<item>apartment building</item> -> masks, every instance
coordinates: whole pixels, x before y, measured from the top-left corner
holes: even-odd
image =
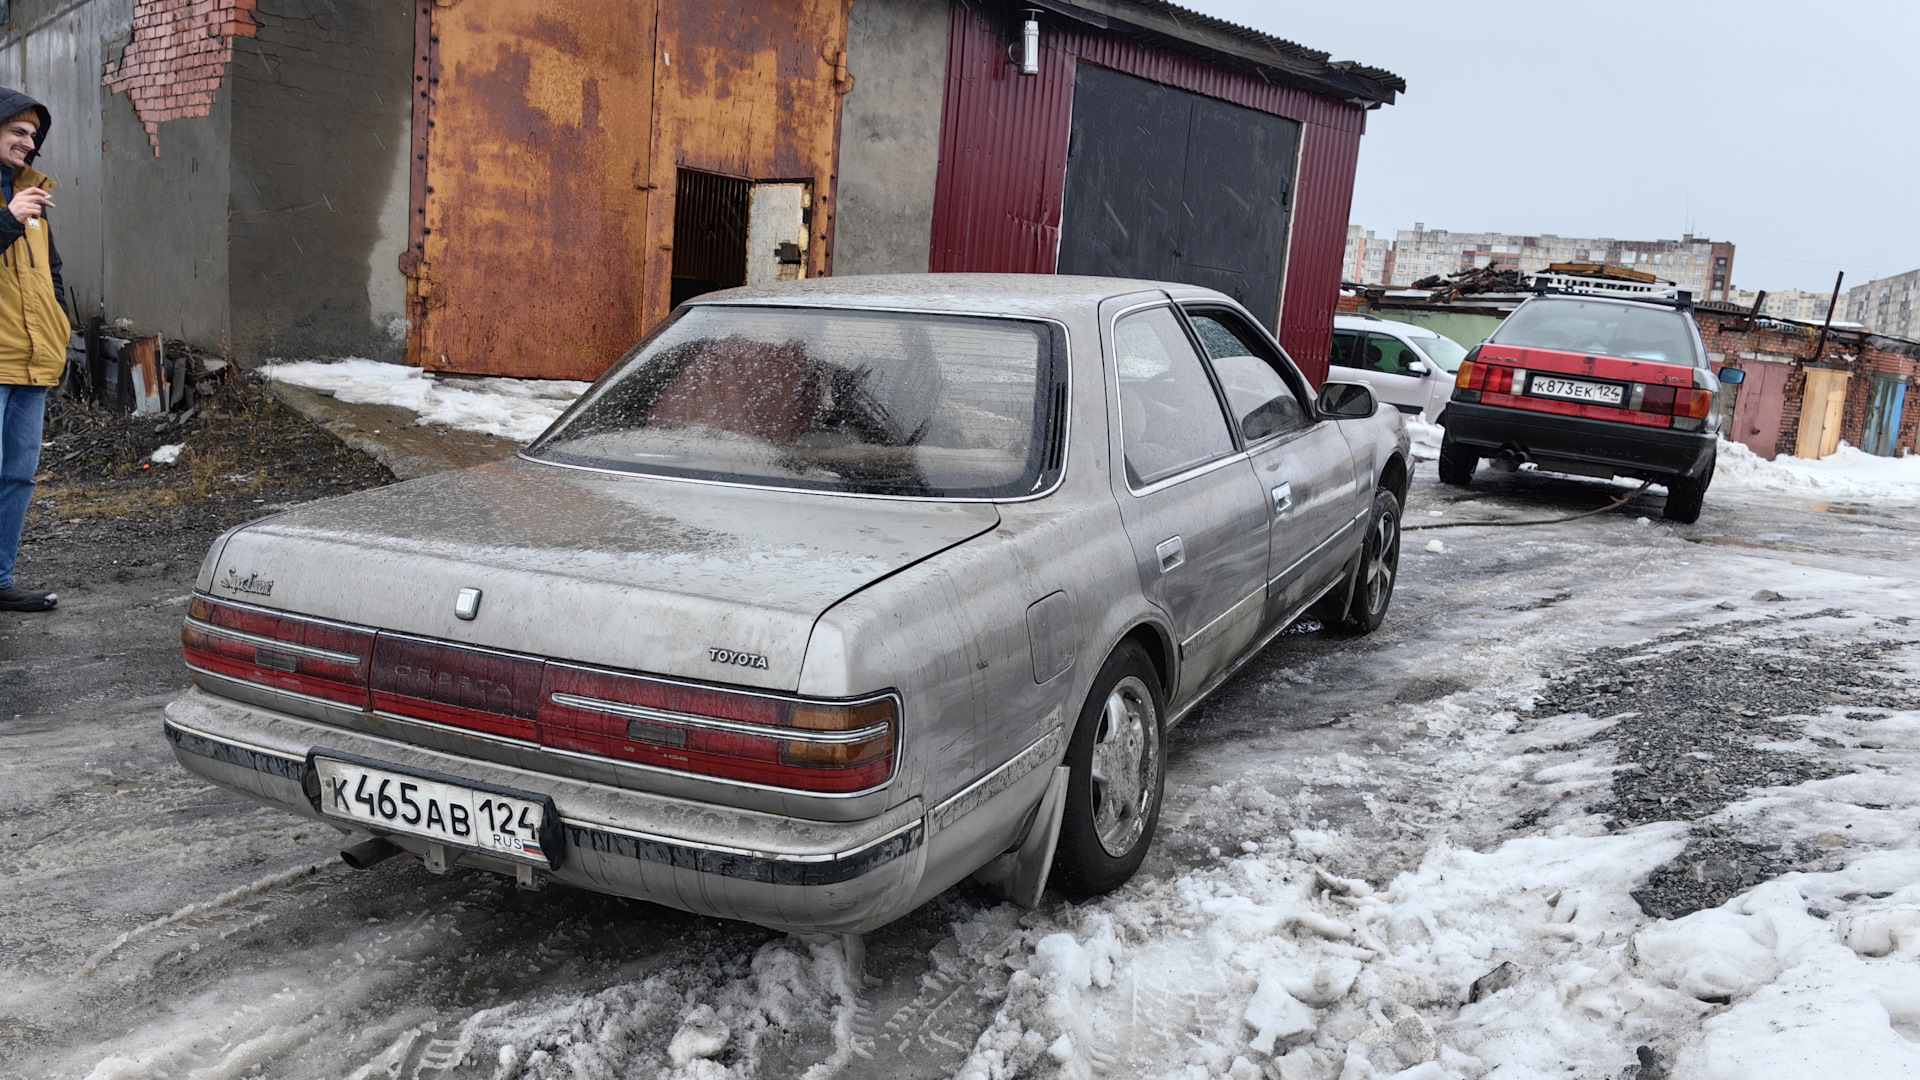
[[[1920,268],[1900,275],[1875,280],[1847,291],[1843,306],[1846,321],[1862,324],[1874,333],[1920,341],[1920,318],[1916,318],[1916,293],[1920,291]]]
[[[1447,275],[1478,267],[1494,267],[1536,274],[1551,264],[1565,262],[1595,262],[1642,271],[1672,282],[1703,300],[1725,301],[1729,289],[1735,245],[1687,235],[1680,240],[1631,241],[1608,238],[1564,238],[1549,233],[1535,236],[1430,230],[1418,222],[1412,230],[1398,230],[1391,254],[1391,270],[1387,284],[1404,287],[1431,275]]]
[[[1777,292],[1767,292],[1760,314],[1778,318],[1809,322],[1825,322],[1833,294],[1791,290]],[[1726,302],[1749,310],[1759,295],[1757,291],[1738,289],[1729,289]],[[1847,321],[1844,303],[1834,310],[1835,322]]]
[[[1349,225],[1342,269],[1342,282],[1376,285],[1386,284],[1393,264],[1393,242],[1384,238],[1376,238],[1375,233],[1356,225]]]

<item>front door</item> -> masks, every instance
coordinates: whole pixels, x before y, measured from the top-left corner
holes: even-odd
[[[1316,419],[1304,379],[1272,341],[1231,308],[1189,304],[1187,314],[1221,382],[1243,438],[1271,518],[1264,621],[1270,625],[1290,620],[1340,576],[1359,541],[1372,500],[1359,498],[1372,487],[1359,482],[1349,444],[1335,421]]]
[[[1173,704],[1187,702],[1250,643],[1262,626],[1269,520],[1262,491],[1246,458],[1239,451],[1213,383],[1172,305],[1160,304],[1121,315],[1113,325],[1110,356],[1118,432],[1114,488],[1144,594],[1167,615],[1179,646],[1180,672]]]

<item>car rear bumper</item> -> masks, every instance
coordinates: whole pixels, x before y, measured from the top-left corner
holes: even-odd
[[[307,753],[315,748],[552,797],[561,820],[564,845],[553,870],[539,873],[560,883],[649,901],[698,913],[802,932],[864,932],[906,913],[926,866],[925,819],[917,797],[864,822],[817,822],[616,788],[454,755],[348,730],[221,698],[196,689],[173,701],[166,710],[165,732],[182,766],[209,781],[277,808],[340,827],[346,824],[318,814],[307,796]],[[513,872],[513,864],[486,855],[449,849],[449,864]],[[427,841],[395,834],[387,838],[416,855],[426,854]]]
[[[1583,473],[1609,472],[1657,481],[1677,476],[1696,477],[1711,465],[1717,436],[1711,433],[1684,432],[1459,401],[1449,403],[1443,419],[1447,439],[1468,448],[1481,457],[1496,457],[1503,451],[1514,451],[1544,468]]]

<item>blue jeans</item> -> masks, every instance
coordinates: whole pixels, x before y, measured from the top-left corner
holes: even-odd
[[[47,387],[0,384],[0,589],[10,587],[20,539],[33,491],[43,436]]]

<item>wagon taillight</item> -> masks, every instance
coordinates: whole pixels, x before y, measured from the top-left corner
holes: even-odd
[[[183,649],[188,665],[217,675],[363,708],[367,702],[369,672],[375,636],[372,632],[336,624],[233,605],[194,596],[182,632]]]

